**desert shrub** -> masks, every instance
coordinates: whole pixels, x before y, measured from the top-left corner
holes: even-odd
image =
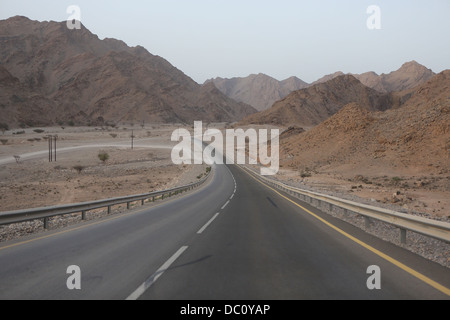
[[[0,123],[0,131],[4,132],[9,130],[9,126],[8,125],[4,123]]]
[[[86,167],[79,165],[77,165],[72,168],[77,171],[79,175],[85,168]]]
[[[99,160],[101,160],[104,164],[108,159],[109,161],[109,157],[110,157],[108,153],[104,152],[100,152],[98,155]]]
[[[117,134],[112,133],[109,135],[113,138],[117,138]]]
[[[311,172],[309,172],[303,171],[300,176],[303,178],[311,177],[312,176]]]
[[[0,142],[4,145],[6,145],[8,141],[8,139],[1,139]]]
[[[46,131],[42,129],[34,129],[36,130],[32,130],[36,133],[43,133]]]

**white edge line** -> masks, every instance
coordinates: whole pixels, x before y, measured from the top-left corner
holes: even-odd
[[[211,223],[218,217],[220,213],[216,213],[216,215],[205,224],[197,233],[198,234],[202,234]]]
[[[150,288],[163,274],[188,248],[189,247],[185,246],[181,248],[175,253],[175,254],[160,267],[157,272],[156,272],[149,278],[129,296],[126,300],[136,300]]]

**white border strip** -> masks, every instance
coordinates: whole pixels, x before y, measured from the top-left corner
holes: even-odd
[[[211,223],[219,216],[220,212],[219,213],[215,213],[217,214],[211,219],[196,233],[198,234],[202,234]]]
[[[157,272],[156,272],[139,287],[125,300],[136,300],[144,294],[163,274],[188,248],[189,247],[185,246],[181,248],[170,258],[170,259],[159,268]]]

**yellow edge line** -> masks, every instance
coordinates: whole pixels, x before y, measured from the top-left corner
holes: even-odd
[[[276,193],[280,196],[297,206],[312,216],[356,243],[367,249],[375,254],[391,263],[415,277],[420,280],[424,282],[450,297],[450,289],[440,284],[420,273],[414,270],[395,259],[389,256],[367,244],[342,230],[305,208],[296,202],[283,195],[279,192],[263,182],[257,179],[245,170],[242,170],[245,172],[255,180],[262,184]]]

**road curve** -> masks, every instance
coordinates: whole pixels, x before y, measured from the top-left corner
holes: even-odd
[[[449,270],[398,247],[375,238],[352,226],[330,217],[303,203],[288,201],[289,197],[267,187],[236,166],[218,165],[210,183],[195,192],[150,208],[141,208],[128,214],[33,238],[26,242],[5,243],[0,246],[0,299],[57,299],[228,300],[366,299],[449,299],[449,295],[429,283],[426,279],[431,279],[445,289],[450,287]],[[408,272],[357,243],[310,214],[312,212],[354,237],[414,270],[414,275]],[[67,266],[78,265],[81,271],[81,290],[69,290],[66,285],[68,277]],[[381,290],[368,290],[368,266],[379,266],[381,273]]]
[[[73,146],[58,146],[57,153],[59,155],[76,151],[84,149],[107,148],[130,148],[130,143],[128,142],[107,143],[99,144],[89,144]],[[153,143],[145,143],[151,139],[142,139],[140,140],[136,140],[134,146],[136,148],[163,149],[167,149],[171,151],[172,147],[168,145],[157,144]],[[45,158],[48,154],[48,149],[44,149],[39,151],[31,152],[19,155],[21,161],[25,161],[38,158]],[[8,156],[6,157],[0,157],[0,165],[4,165],[17,162],[13,156]]]

